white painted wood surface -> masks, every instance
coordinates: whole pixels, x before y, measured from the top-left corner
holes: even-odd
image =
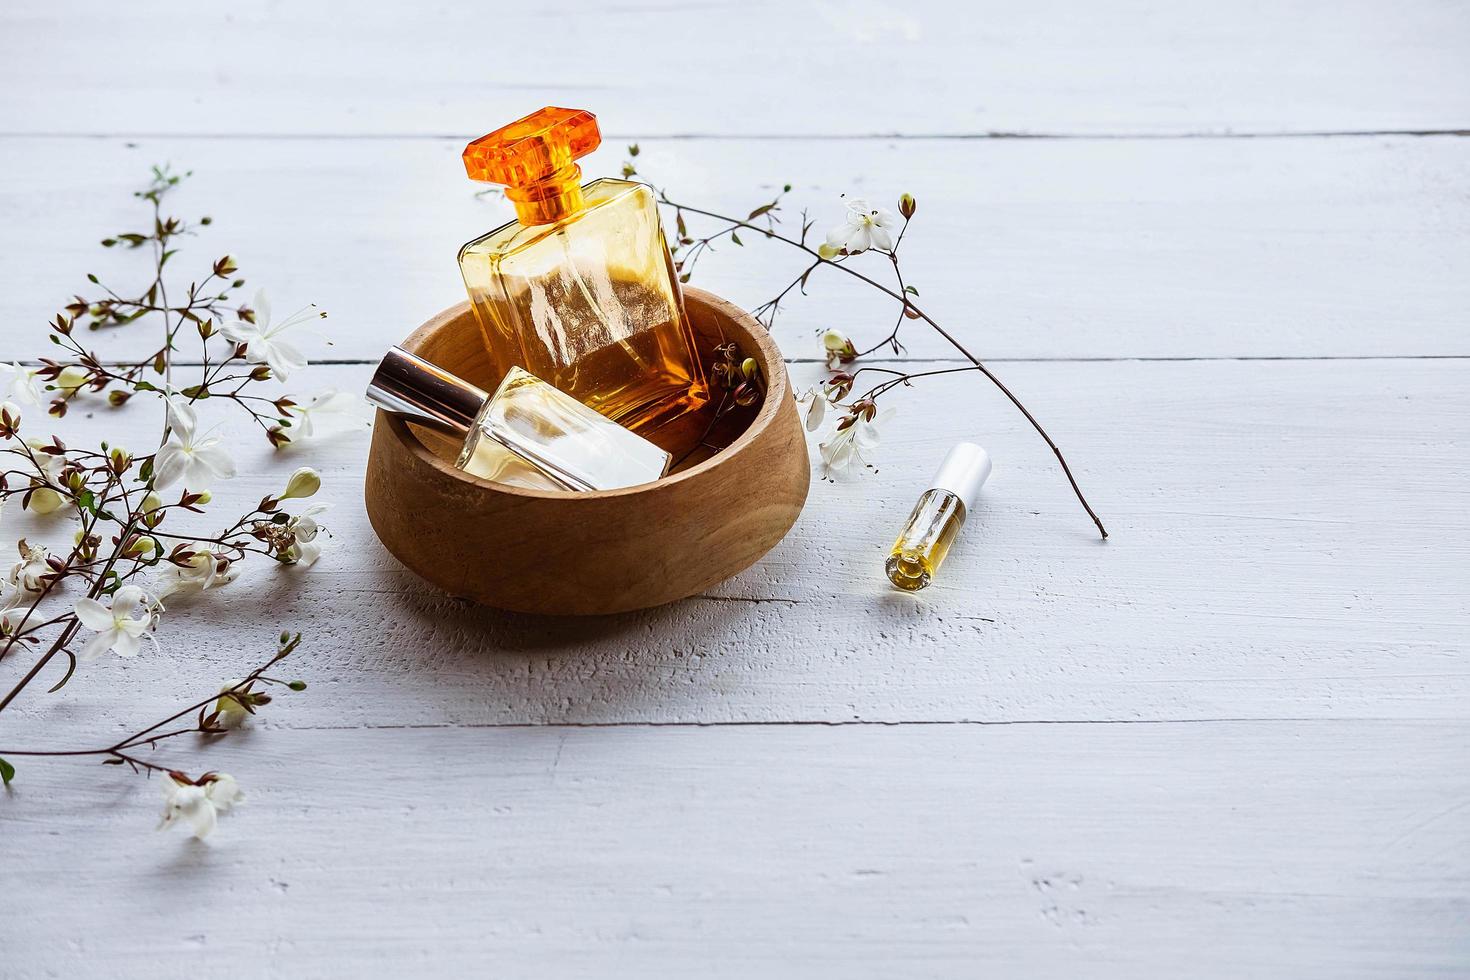
[[[178,976],[219,963],[247,976],[772,977],[1304,977],[1459,975],[1469,954],[1465,869],[1468,726],[1331,721],[1180,724],[526,728],[263,731],[217,753],[232,770],[271,773],[206,846],[140,835],[138,809],[154,805],[156,788],[137,780],[76,782],[72,768],[36,773],[8,799],[7,840],[27,872],[0,891],[9,975]],[[78,880],[58,885],[38,869],[75,872]]]
[[[1362,137],[1329,139],[1128,141],[752,140],[644,140],[638,161],[646,175],[693,201],[740,215],[793,181],[787,223],[799,228],[799,208],[810,207],[824,229],[843,216],[839,193],[862,193],[889,204],[905,188],[918,197],[921,209],[904,247],[926,309],[952,323],[991,358],[1062,358],[1465,355],[1470,352],[1465,310],[1470,307],[1470,199],[1451,192],[1470,171],[1470,140],[1451,137]],[[0,185],[3,213],[27,219],[0,226],[0,242],[36,256],[36,266],[0,270],[39,292],[0,290],[0,318],[21,323],[43,321],[86,272],[124,267],[131,259],[96,248],[100,235],[133,227],[139,215],[130,193],[151,161],[167,160],[196,171],[178,207],[208,211],[218,223],[200,247],[230,247],[252,280],[269,284],[279,303],[317,302],[334,316],[330,357],[370,358],[464,291],[453,256],[459,244],[511,218],[507,202],[475,200],[459,157],[464,140],[108,139],[0,139],[0,166],[29,178]],[[814,296],[791,301],[777,334],[791,356],[810,357],[813,332],[831,325],[881,338],[893,323],[889,304],[837,273],[812,281]],[[702,260],[699,278],[750,307],[769,299],[804,268],[800,253],[746,236],[747,248],[724,247]],[[585,167],[587,173],[616,173],[626,155],[621,143],[604,146]],[[912,329],[912,356],[953,356],[948,346]],[[48,218],[74,210],[92,218],[86,231]]]
[[[460,134],[474,115],[499,119],[521,105],[600,103],[610,133],[640,135],[707,134],[748,136],[1025,133],[1178,135],[1198,133],[1464,129],[1470,13],[1461,3],[1427,0],[1386,11],[1378,0],[1213,3],[1208,0],[1113,0],[1107,3],[817,0],[591,6],[570,0],[532,4],[345,4],[331,0],[252,0],[179,12],[170,0],[137,0],[124,6],[65,0],[8,11],[0,84],[29,96],[7,101],[0,129],[37,133]]]
[[[469,196],[456,160],[460,136],[548,100],[597,108],[613,136],[587,169],[616,170],[625,137],[643,139],[643,170],[694,200],[735,209],[791,179],[795,204],[831,210],[838,191],[921,198],[910,258],[927,306],[990,356],[1054,431],[1114,535],[1097,543],[1044,448],[994,393],[962,376],[902,395],[877,474],[815,489],[801,523],[768,559],[707,595],[661,610],[595,621],[539,621],[460,606],[422,586],[377,545],[360,507],[363,438],[337,437],[301,454],[249,449],[215,509],[259,497],[307,458],[325,473],[332,551],[304,575],[256,567],[228,591],[170,609],[166,655],[86,670],[59,697],[29,694],[0,718],[0,744],[84,744],[152,722],[166,707],[239,674],[284,626],[308,634],[298,672],[312,688],[273,707],[245,737],[172,754],[235,772],[252,798],[206,845],[146,833],[158,789],[123,773],[29,760],[0,804],[0,976],[407,975],[433,971],[535,977],[1414,976],[1470,970],[1470,741],[1467,303],[1467,8],[1458,4],[1069,5],[801,4],[505,11],[308,2],[187,9],[153,1],[121,7],[77,2],[0,10],[0,359],[36,355],[44,321],[84,276],[135,262],[90,244],[137,221],[126,192],[161,158],[198,172],[178,201],[218,220],[179,262],[231,249],[282,308],[313,299],[332,312],[330,360],[301,377],[305,387],[361,386],[369,358],[458,293],[452,250],[503,212]],[[947,444],[978,436],[998,458],[993,483],[938,585],[917,599],[883,589],[881,550]],[[811,330],[887,331],[864,295],[830,283],[793,308],[777,335],[808,380]],[[715,256],[700,278],[741,303],[760,302],[793,258],[756,247]],[[139,411],[62,420],[62,434],[145,441],[155,422]],[[996,130],[1085,139],[922,139]],[[8,514],[5,534],[70,535]],[[111,51],[140,55],[147,69],[119,69]],[[949,356],[913,332],[915,357]],[[1241,132],[1354,135],[1220,138]],[[630,59],[630,38],[658,60]]]

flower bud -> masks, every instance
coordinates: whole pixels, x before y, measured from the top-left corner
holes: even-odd
[[[841,254],[842,248],[823,242],[818,247],[818,253],[821,258],[829,261]]]
[[[19,431],[21,419],[21,409],[12,402],[6,401],[0,407],[0,438],[10,439]]]
[[[62,496],[56,491],[48,487],[41,487],[36,489],[31,493],[26,506],[34,513],[42,515],[50,514],[61,508],[64,502]]]
[[[195,503],[201,505],[207,505],[212,499],[212,491],[206,490],[198,494]]]
[[[76,365],[70,365],[63,369],[57,376],[55,380],[55,387],[69,394],[74,392],[84,384],[90,376],[88,371]]]
[[[845,333],[835,329],[828,329],[821,335],[821,342],[829,367],[837,363],[845,363],[855,359],[858,353],[852,341]]]
[[[250,685],[241,686],[244,682],[240,680],[235,680],[226,683],[221,689],[221,696],[216,700],[215,709],[219,726],[226,728],[237,728],[246,720],[251,712],[249,705],[253,705],[253,699],[249,691]]]
[[[154,553],[157,549],[157,543],[155,539],[149,536],[139,536],[129,543],[124,553],[126,557],[145,557]]]
[[[319,474],[313,469],[309,467],[303,467],[296,470],[289,479],[286,489],[278,498],[280,500],[311,497],[320,489],[321,481]]]
[[[902,216],[906,219],[911,218],[916,210],[916,200],[910,193],[904,193],[900,195],[899,204],[899,210]]]

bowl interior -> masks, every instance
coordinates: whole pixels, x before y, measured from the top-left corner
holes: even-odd
[[[697,343],[697,353],[710,379],[712,398],[705,408],[688,414],[647,436],[674,456],[669,476],[690,470],[733,446],[748,429],[768,420],[787,388],[783,361],[762,327],[747,313],[703,291],[685,287],[685,305]],[[491,392],[499,385],[501,373],[489,359],[477,322],[467,302],[442,312],[408,339],[403,347]],[[710,370],[719,345],[732,341],[738,345],[742,357],[753,357],[760,366],[768,387],[763,398],[748,406],[737,406],[724,392]],[[461,444],[451,436],[394,419],[392,423],[452,469]],[[498,489],[515,493],[519,488],[496,485]],[[482,482],[455,469],[463,479]]]

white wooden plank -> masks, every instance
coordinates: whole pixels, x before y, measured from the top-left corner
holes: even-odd
[[[1174,725],[1111,725],[264,731],[203,754],[241,779],[249,798],[205,844],[150,832],[159,791],[136,776],[71,764],[28,766],[4,802],[7,849],[0,917],[6,924],[5,975],[18,979],[58,975],[187,976],[233,963],[252,975],[389,977],[433,972],[521,977],[1088,977],[1193,976],[1394,977],[1457,974],[1469,955],[1470,881],[1463,858],[1470,841],[1469,727],[1351,722]]]
[[[282,719],[284,724],[403,725],[639,721],[660,722],[1377,718],[1466,720],[1470,675],[1460,655],[1470,614],[1470,537],[1459,490],[1466,482],[1467,364],[1463,361],[1225,362],[1006,365],[1006,377],[1051,426],[1114,536],[1099,543],[1044,447],[998,398],[968,376],[940,379],[901,402],[874,474],[813,488],[808,507],[790,536],[762,562],[703,598],[644,613],[592,620],[526,618],[459,604],[422,585],[381,549],[361,511],[362,438],[325,445],[313,459],[325,474],[332,552],[304,575],[257,567],[210,601],[178,601],[162,634],[170,654],[90,666],[56,699],[35,692],[12,708],[51,734],[86,718],[107,731],[174,702],[181,689],[209,691],[255,662],[282,628],[307,634],[302,671],[327,694],[321,708]],[[886,547],[947,446],[961,438],[977,438],[993,450],[997,473],[937,584],[917,598],[890,592],[880,569]],[[302,454],[271,461],[262,440],[232,483],[218,487],[216,512],[277,490]],[[360,387],[366,368],[318,368],[318,382]],[[106,429],[125,444],[146,444],[139,412]],[[7,513],[5,537],[42,535]],[[71,540],[69,526],[54,524],[49,538]]]
[[[1470,139],[1365,138],[1332,140],[991,142],[862,140],[838,142],[664,141],[644,144],[643,170],[694,202],[743,214],[787,180],[797,183],[792,208],[813,207],[821,232],[841,218],[841,191],[888,201],[907,188],[918,196],[921,211],[905,246],[907,273],[926,307],[986,357],[1143,357],[1467,354],[1465,309],[1470,308],[1470,200],[1444,191],[1470,181]],[[210,213],[218,220],[176,259],[180,276],[229,248],[254,282],[270,285],[280,309],[314,300],[331,312],[332,357],[374,358],[425,318],[464,295],[454,256],[460,243],[509,218],[506,203],[475,200],[452,141],[11,140],[0,140],[0,160],[11,179],[0,185],[0,324],[0,357],[35,356],[23,325],[41,326],[92,270],[129,283],[144,273],[144,258],[101,250],[98,238],[137,226],[147,215],[129,195],[157,160],[197,170],[176,200],[181,214]],[[835,325],[876,343],[892,326],[891,304],[838,273],[813,281],[814,295],[792,302],[777,334],[790,356],[811,356],[814,331]],[[766,300],[803,269],[800,253],[746,236],[750,245],[711,254],[696,280],[749,307]],[[913,355],[951,356],[949,347],[910,327]],[[588,174],[616,172],[623,149],[609,145],[587,167]],[[869,269],[882,276],[885,262],[873,255]]]
[[[182,16],[168,0],[143,0],[125,5],[71,0],[48,4],[9,4],[0,15],[0,86],[24,94],[0,107],[0,131],[84,133],[469,133],[547,103],[599,109],[612,133],[826,134],[1039,132],[1144,133],[1465,128],[1470,11],[1455,2],[1386,6],[1373,0],[1159,4],[1136,0],[1100,4],[979,2],[666,4],[617,8],[583,2],[508,5],[297,2],[208,5]]]

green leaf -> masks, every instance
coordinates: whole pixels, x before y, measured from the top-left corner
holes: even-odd
[[[10,785],[15,775],[15,769],[13,765],[4,759],[0,757],[0,780],[3,780],[3,785],[7,787]]]
[[[910,293],[914,295],[919,295],[919,290],[915,287],[911,285],[907,285],[905,288],[905,292]]]
[[[738,246],[743,246],[743,244],[736,233],[732,231],[731,235],[731,239],[734,244]]]
[[[81,509],[91,512],[95,512],[96,502],[94,493],[88,489],[84,489],[77,495],[77,506]]]

